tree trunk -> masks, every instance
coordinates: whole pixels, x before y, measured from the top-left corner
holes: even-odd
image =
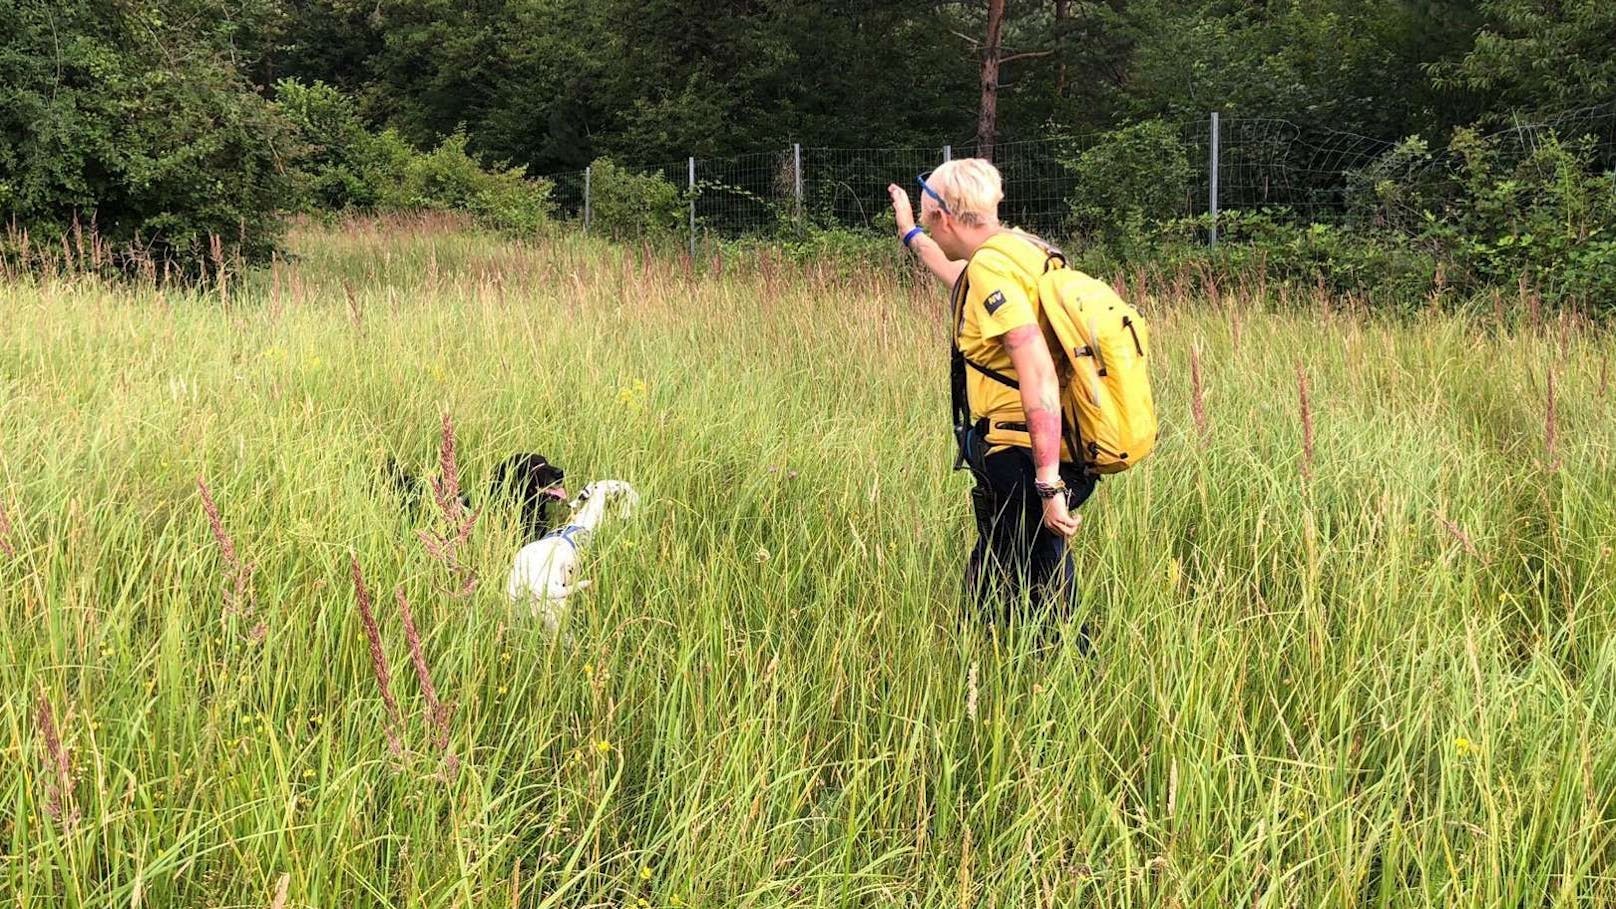
[[[976,140],[976,156],[992,161],[997,137],[997,100],[1000,64],[1002,52],[1002,31],[1005,14],[1006,0],[988,0],[987,32],[983,52],[981,71],[981,99]]]
[[[1056,35],[1055,45],[1059,60],[1057,67],[1057,72],[1055,92],[1057,98],[1064,98],[1067,78],[1065,21],[1069,16],[1069,0],[1055,0],[1054,8]]]

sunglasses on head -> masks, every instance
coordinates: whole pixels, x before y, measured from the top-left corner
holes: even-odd
[[[927,179],[934,171],[928,171],[919,175],[917,179],[922,190],[925,194],[933,198],[938,204],[943,213],[952,214],[946,202],[941,195],[928,185]]]

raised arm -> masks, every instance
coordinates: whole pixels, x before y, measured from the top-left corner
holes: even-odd
[[[963,260],[951,260],[931,238],[922,232],[911,238],[910,246],[922,263],[945,287],[952,287],[968,263]],[[912,204],[905,190],[895,184],[890,184],[888,189],[897,225],[898,236],[900,240],[915,227]]]

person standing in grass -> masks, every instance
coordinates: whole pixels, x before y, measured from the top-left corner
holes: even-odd
[[[967,596],[990,616],[1012,614],[1021,603],[1068,618],[1078,599],[1073,561],[1067,545],[1081,521],[1075,510],[1094,491],[1095,479],[1075,463],[1063,440],[1059,380],[1051,350],[1060,348],[1039,304],[1037,285],[1050,248],[1035,237],[1001,226],[997,212],[1003,197],[1001,174],[983,158],[950,161],[918,179],[921,190],[920,226],[916,226],[909,195],[896,184],[888,187],[900,239],[950,292],[950,327],[957,350],[952,378],[959,458],[973,473],[972,503],[978,534],[965,571]]]

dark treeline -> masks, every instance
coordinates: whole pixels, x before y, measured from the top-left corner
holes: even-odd
[[[1158,256],[1165,242],[1206,232],[1170,204],[1147,204],[1188,167],[1172,126],[1208,115],[1285,118],[1302,130],[1333,129],[1402,143],[1357,175],[1357,195],[1337,206],[1345,235],[1291,232],[1297,212],[1230,213],[1226,236],[1292,252],[1300,276],[1348,274],[1350,288],[1399,266],[1416,290],[1459,274],[1477,287],[1512,281],[1524,264],[1584,296],[1616,258],[1605,224],[1615,224],[1609,145],[1533,142],[1528,159],[1483,137],[1516,117],[1543,116],[1616,101],[1616,4],[1606,0],[862,0],[725,0],[698,4],[640,0],[0,0],[0,256],[48,248],[84,260],[56,240],[89,228],[114,264],[206,266],[225,250],[259,262],[276,249],[284,211],[459,208],[498,228],[529,234],[555,210],[549,183],[530,179],[608,160],[633,166],[804,145],[843,148],[952,145],[990,155],[995,144],[1060,134],[1105,134],[1100,144],[1057,164],[1075,175],[1064,231],[1119,256]],[[625,211],[649,210],[660,199],[682,224],[680,190],[654,181],[626,195]]]
[[[1004,140],[1104,129],[1144,117],[1189,118],[1217,109],[1234,116],[1271,116],[1384,138],[1440,134],[1452,127],[1510,113],[1558,110],[1609,100],[1616,85],[1616,4],[1597,0],[1025,0],[926,3],[912,0],[748,0],[698,3],[646,0],[262,0],[251,15],[219,9],[217,19],[239,19],[234,45],[251,82],[263,90],[281,77],[326,81],[354,95],[371,124],[392,126],[423,147],[462,127],[475,154],[544,171],[580,168],[600,154],[633,163],[744,152],[796,142],[843,147],[953,143],[968,149],[978,140],[985,56],[998,58],[996,133]],[[988,42],[990,14],[1003,16],[997,51]]]

